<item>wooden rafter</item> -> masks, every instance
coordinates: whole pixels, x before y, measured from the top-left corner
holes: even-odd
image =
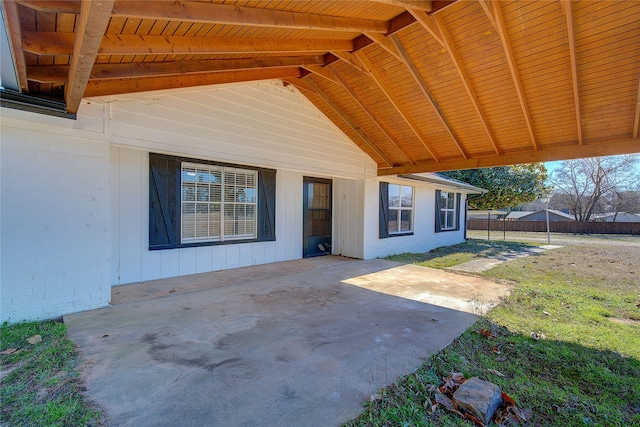
[[[273,68],[193,74],[180,76],[160,76],[140,78],[100,80],[90,80],[85,91],[85,97],[100,96],[170,89],[239,82],[300,77],[300,67],[291,67],[289,68]]]
[[[638,89],[637,92],[636,103],[635,114],[633,130],[633,138],[634,140],[638,138],[639,133],[640,121],[640,73],[639,75]]]
[[[4,0],[2,4],[4,11],[5,20],[10,41],[11,52],[14,65],[15,65],[19,88],[21,92],[28,93],[27,71],[25,58],[21,48],[22,38],[22,34],[18,9],[16,2]]]
[[[365,143],[373,151],[383,160],[387,167],[392,167],[393,163],[390,159],[388,155],[383,152],[353,121],[345,111],[341,108],[323,91],[315,83],[312,79],[306,78],[304,80],[300,79],[284,79],[288,82],[302,90],[310,91],[318,96],[348,125]]]
[[[360,60],[370,71],[369,75],[374,81],[406,123],[410,128],[416,137],[434,160],[439,160],[434,150],[431,146],[424,135],[420,131],[417,124],[411,118],[408,112],[404,107],[402,103],[391,89],[385,82],[383,77],[363,52],[357,52],[356,55]]]
[[[431,12],[433,7],[432,6],[432,0],[373,0],[382,3],[389,4],[401,7],[407,8],[411,8],[417,10],[421,10],[427,12]]]
[[[383,33],[388,31],[387,21],[377,21],[351,18],[255,8],[233,5],[193,2],[167,2],[163,4],[134,1],[118,1],[114,8],[113,15],[151,19],[161,19],[209,23],[300,29],[351,32],[360,32],[367,31]]]
[[[534,150],[538,150],[539,148],[536,138],[529,109],[513,53],[509,36],[508,36],[500,2],[496,1],[479,0],[485,12],[496,29],[501,41],[505,54],[510,73],[515,87],[515,89],[532,144]]]
[[[344,52],[332,51],[331,53],[337,57],[341,60],[357,69],[359,71],[368,74],[369,70],[365,66],[353,53],[349,52]]]
[[[569,46],[573,88],[575,111],[579,146],[583,144],[583,136],[581,122],[580,94],[578,81],[577,66],[576,49],[574,27],[572,7],[570,0],[561,0],[562,9],[565,15],[566,21]]]
[[[132,1],[120,0],[115,3],[112,13],[114,17],[127,17],[140,19],[167,20],[211,24],[225,24],[249,26],[270,27],[310,30],[318,30],[360,33],[365,31],[383,33],[388,32],[388,25],[386,21],[380,21],[332,16],[256,8],[233,5],[218,4],[201,2],[181,2],[169,1],[157,3],[146,1]],[[35,0],[20,0],[24,5],[41,11],[75,13],[79,13],[79,7],[75,2],[61,1],[46,2]]]
[[[481,107],[465,68],[459,56],[449,33],[441,17],[435,14],[435,18],[428,16],[429,19],[433,19],[435,26],[441,35],[441,39],[459,76],[477,115],[483,127],[496,154],[500,155],[501,151],[497,143],[494,135],[488,123],[488,121]]]
[[[443,46],[445,45],[439,30],[435,23],[427,13],[421,10],[413,9],[407,9],[411,14],[422,27],[427,30],[436,41]]]
[[[92,68],[97,56],[98,49],[110,18],[110,14],[115,0],[83,0],[81,4],[81,11],[78,19],[67,81],[65,88],[65,99],[67,112],[76,113],[82,99]]]
[[[14,0],[19,4],[40,12],[59,13],[63,13],[80,14],[80,3],[69,0]]]
[[[105,64],[95,64],[90,76],[90,80],[161,76],[166,75],[186,75],[190,74],[273,68],[289,68],[298,66],[302,67],[314,64],[318,65],[324,63],[324,58],[320,56],[304,56],[302,57],[263,58],[212,60],[198,60],[163,62],[148,62]],[[29,80],[41,83],[49,83],[62,84],[66,81],[69,65],[56,65],[50,66],[34,65],[27,67]]]
[[[334,67],[331,71],[335,77],[340,83],[340,85],[366,114],[369,118],[384,135],[388,139],[400,150],[411,164],[416,164],[416,161],[400,140],[394,136],[392,132],[387,129],[387,128],[361,95],[345,77],[337,70]]]
[[[415,165],[401,166],[379,170],[377,175],[389,175],[451,170],[474,169],[496,166],[542,162],[589,157],[595,157],[638,153],[638,141],[634,139],[624,139],[620,140],[602,141],[595,143],[586,143],[581,146],[576,144],[565,146],[546,148],[535,151],[516,152],[471,159],[465,159],[445,161],[438,163],[427,163]]]
[[[394,57],[401,62],[405,62],[402,56],[398,50],[395,45],[387,36],[373,33],[365,33],[365,36],[371,40],[376,43]]]
[[[342,82],[337,77],[334,73],[322,66],[316,65],[306,65],[302,67],[312,73],[317,75],[338,85],[342,86]]]
[[[353,44],[350,40],[314,39],[272,39],[250,38],[227,38],[137,35],[105,34],[98,50],[99,55],[199,54],[273,53],[297,52],[306,54],[323,53],[330,51],[340,52],[353,50]],[[69,55],[73,52],[74,33],[25,31],[23,35],[23,50],[39,55]]]
[[[403,58],[403,61],[407,67],[412,77],[419,87],[424,97],[435,111],[438,118],[464,158],[469,158],[459,138],[434,97],[429,87],[396,34],[390,37]]]

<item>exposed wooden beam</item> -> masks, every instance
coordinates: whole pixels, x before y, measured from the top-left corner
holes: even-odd
[[[427,30],[436,41],[443,46],[445,45],[439,30],[435,24],[435,23],[427,13],[421,10],[413,9],[407,9],[411,14],[422,27]]]
[[[70,61],[70,67],[65,88],[65,99],[67,112],[77,113],[81,101],[94,64],[101,41],[108,24],[114,0],[83,0],[81,4],[81,11],[77,21],[73,51]]]
[[[272,68],[263,69],[193,74],[182,76],[159,76],[143,78],[100,80],[93,80],[89,82],[85,91],[85,97],[100,96],[179,88],[248,81],[279,79],[290,77],[300,77],[300,67],[292,67],[290,68]]]
[[[339,71],[334,68],[332,71],[342,87],[351,97],[356,103],[366,114],[369,118],[385,136],[388,139],[400,150],[411,164],[416,164],[416,160],[411,153],[398,138],[397,138],[391,133],[372,109],[369,103],[368,104],[357,90],[353,86]]]
[[[362,129],[356,125],[346,112],[345,112],[323,91],[309,78],[303,79],[286,79],[286,81],[303,90],[310,90],[317,95],[343,120],[365,143],[365,144],[381,158],[387,167],[392,167],[393,163],[385,153],[366,135]]]
[[[344,52],[332,51],[331,53],[348,64],[352,66],[363,73],[368,74],[369,70],[365,67],[355,55],[349,52]]]
[[[632,154],[640,152],[640,146],[635,138],[619,140],[595,142],[589,143],[585,141],[582,146],[575,144],[550,148],[542,148],[536,151],[532,150],[521,152],[508,153],[479,158],[443,161],[439,163],[428,163],[382,169],[378,169],[378,176],[385,175],[405,174],[481,168],[519,164],[523,164],[590,157],[594,157],[625,154]]]
[[[442,36],[442,40],[452,62],[461,80],[470,100],[494,150],[495,154],[501,155],[501,151],[497,143],[494,135],[488,123],[488,121],[481,107],[475,91],[472,86],[471,81],[468,75],[451,37],[440,15],[434,15],[434,17],[427,17],[433,20],[440,33]]]
[[[307,70],[313,74],[317,74],[317,75],[338,85],[342,86],[341,82],[334,73],[324,67],[317,65],[307,65],[302,67]]]
[[[391,89],[388,84],[386,84],[382,75],[375,67],[362,51],[355,54],[360,60],[370,71],[370,76],[378,86],[400,115],[413,132],[415,136],[433,159],[437,161],[438,158],[434,150],[430,145],[425,137],[402,103]]]
[[[417,22],[415,18],[407,11],[406,11],[389,21],[389,29],[386,35],[394,34],[402,29],[412,25]]]
[[[235,59],[215,60],[198,60],[162,62],[113,63],[95,64],[90,76],[90,80],[144,77],[201,73],[272,68],[288,68],[298,66],[318,65],[323,64],[324,60],[322,56],[305,56],[299,57]],[[27,67],[29,80],[42,83],[64,84],[69,69],[68,65],[35,65]]]
[[[637,94],[636,102],[635,117],[633,131],[633,139],[637,139],[639,134],[640,120],[640,72],[639,75],[639,80]]]
[[[22,93],[28,93],[28,87],[26,63],[22,48],[22,34],[18,7],[15,1],[9,0],[2,1],[2,5],[4,12],[5,21],[9,38],[13,63],[15,65],[19,88]]]
[[[417,10],[421,10],[427,12],[432,12],[432,4],[431,0],[373,0],[380,3],[388,4],[405,8],[412,8]]]
[[[303,13],[291,12],[287,11],[200,2],[173,2],[117,1],[113,10],[114,16],[124,16],[145,19],[161,19],[191,22],[284,28],[349,32],[357,33],[367,31],[382,33],[388,32],[388,25],[386,21],[379,21]]]
[[[350,51],[354,48],[351,40],[300,39],[225,38],[165,36],[106,34],[103,38],[98,53],[102,55],[202,54],[273,53],[299,52],[307,54]],[[23,50],[39,55],[69,55],[73,52],[74,33],[25,31],[23,39]]]
[[[463,157],[467,158],[469,157],[461,143],[456,133],[446,117],[446,116],[435,99],[428,85],[422,76],[408,53],[396,34],[390,37],[401,54],[404,62],[414,80],[417,84],[424,96],[436,113],[443,126],[454,142]],[[436,161],[440,161],[437,157]]]
[[[562,9],[565,15],[567,28],[572,76],[574,102],[579,146],[583,144],[583,136],[581,122],[580,96],[577,71],[576,47],[575,40],[574,26],[572,8],[571,2],[568,0],[561,0]]]
[[[80,14],[80,3],[76,1],[54,0],[16,0],[16,2],[24,6],[41,12],[59,13]]]
[[[394,57],[401,62],[404,62],[402,56],[397,49],[394,43],[386,36],[378,34],[370,33],[365,33],[366,37],[367,37],[376,43]]]
[[[490,20],[494,25],[501,40],[510,72],[514,85],[515,89],[527,128],[534,150],[538,150],[539,146],[536,139],[530,112],[528,106],[527,100],[525,96],[524,91],[513,53],[513,51],[507,31],[500,2],[496,1],[479,0],[483,8],[488,15]]]
[[[142,19],[181,21],[211,24],[226,24],[248,26],[273,27],[309,30],[318,30],[360,33],[366,31],[380,33],[387,33],[389,24],[385,21],[351,18],[248,7],[232,5],[185,1],[170,1],[158,2],[117,0],[113,8],[112,15]],[[79,4],[71,1],[43,0],[18,0],[26,6],[40,11],[70,13],[80,13]],[[419,0],[415,3],[425,3]]]

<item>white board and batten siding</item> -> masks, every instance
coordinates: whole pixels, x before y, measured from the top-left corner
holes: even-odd
[[[88,128],[103,129],[111,144],[112,215],[113,219],[112,272],[111,281],[113,285],[301,258],[303,237],[303,206],[302,193],[304,176],[333,179],[333,253],[363,258],[363,227],[364,179],[367,173],[375,173],[375,164],[311,104],[294,89],[276,81],[142,94],[131,96],[98,98],[85,101],[93,111],[82,124]],[[148,251],[149,152],[165,153],[194,158],[276,169],[276,241],[220,245],[152,251]]]
[[[426,252],[439,247],[457,244],[464,241],[464,210],[467,193],[462,190],[441,185],[394,177],[381,177],[372,179],[367,179],[365,201],[364,253],[362,258],[367,259],[411,252],[415,253]],[[414,187],[413,234],[404,236],[396,236],[383,239],[379,238],[378,210],[379,206],[379,185],[381,181]],[[435,211],[435,198],[436,190],[447,191],[461,194],[460,213],[460,229],[435,233],[435,227],[436,216]]]
[[[135,282],[302,258],[303,235],[303,177],[330,178],[333,183],[332,253],[357,258],[370,258],[408,251],[421,251],[462,241],[464,232],[434,233],[434,185],[416,182],[414,236],[378,239],[379,181],[375,163],[295,89],[277,80],[86,99],[81,104],[77,122],[2,108],[0,151],[1,269],[0,320],[13,322],[28,319],[42,319],[108,305],[112,286]],[[276,169],[276,241],[232,244],[149,251],[149,153],[173,154],[182,157]]]

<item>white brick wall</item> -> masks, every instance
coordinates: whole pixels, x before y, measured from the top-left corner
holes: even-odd
[[[110,301],[110,247],[111,233],[109,171],[109,143],[84,137],[70,128],[68,120],[61,119],[58,127],[51,118],[28,113],[3,110],[0,150],[0,321],[14,322],[26,319],[47,319],[67,313],[105,306]]]

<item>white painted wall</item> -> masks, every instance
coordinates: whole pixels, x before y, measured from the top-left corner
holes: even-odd
[[[83,100],[77,122],[2,108],[0,159],[1,320],[41,319],[108,305],[111,285],[302,258],[302,196],[304,175],[333,180],[333,253],[364,259],[411,251],[422,251],[463,241],[463,231],[434,234],[434,185],[410,181],[416,189],[414,236],[378,239],[378,182],[376,165],[294,88],[270,81],[87,99]],[[276,169],[276,242],[249,243],[148,251],[149,151]]]
[[[365,206],[364,259],[368,259],[410,252],[425,252],[438,247],[456,244],[464,241],[464,209],[466,193],[460,190],[413,180],[391,177],[381,177],[366,180],[365,187]],[[380,181],[412,186],[414,187],[414,235],[399,236],[380,239],[378,218],[379,212],[379,185]],[[436,189],[462,193],[460,218],[461,226],[459,231],[435,232],[435,193]]]
[[[301,258],[303,237],[303,176],[333,179],[333,252],[352,257],[363,258],[364,175],[376,171],[373,162],[348,139],[309,102],[294,89],[277,82],[267,82],[170,91],[123,97],[106,97],[86,101],[81,127],[104,133],[113,143],[111,149],[111,167],[113,232],[111,284],[120,284]],[[276,168],[276,241],[222,245],[152,251],[148,251],[148,156],[148,152],[161,152],[196,158],[272,168]]]
[[[90,309],[106,305],[110,299],[110,253],[111,227],[109,181],[109,145],[92,135],[74,130],[72,121],[2,108],[0,157],[0,321],[16,322],[25,319],[42,319],[56,317],[65,313]]]

